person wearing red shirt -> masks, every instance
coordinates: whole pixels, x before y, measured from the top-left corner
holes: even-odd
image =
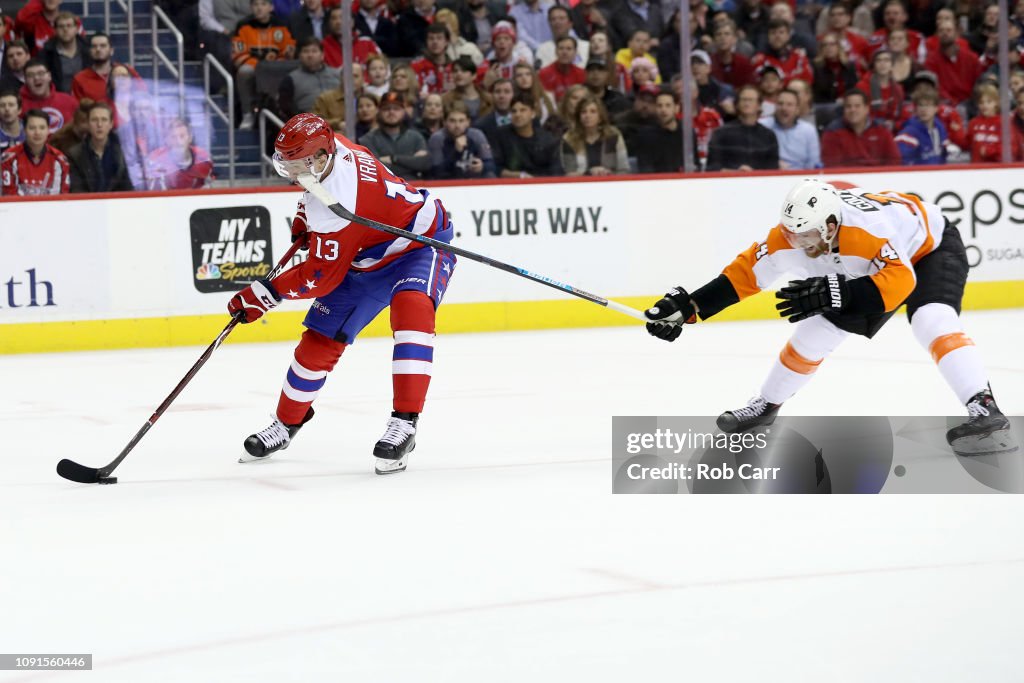
[[[821,143],[822,159],[824,167],[900,165],[902,160],[899,150],[890,131],[884,126],[872,122],[869,116],[868,95],[856,88],[846,93],[843,102],[843,117],[829,125],[823,134]]]
[[[556,40],[556,61],[538,71],[538,77],[544,89],[552,93],[557,100],[561,100],[568,88],[573,85],[585,83],[586,78],[586,71],[574,64],[577,52],[577,40],[571,36],[565,36]]]
[[[25,67],[26,84],[20,91],[25,110],[38,109],[45,111],[50,118],[50,132],[54,133],[72,121],[74,113],[79,104],[78,100],[70,95],[57,91],[52,82],[50,71],[43,62],[33,59]]]
[[[523,61],[515,52],[517,37],[516,29],[510,22],[503,20],[496,23],[492,29],[491,38],[492,51],[478,67],[477,80],[485,89],[489,89],[498,79],[512,79],[514,75],[514,67]]]
[[[802,48],[793,47],[791,43],[792,30],[790,24],[783,20],[777,19],[768,23],[768,48],[763,52],[756,54],[752,60],[752,65],[756,71],[761,69],[765,64],[774,66],[783,78],[783,87],[787,86],[789,81],[795,78],[810,81],[814,80],[810,61]]]
[[[192,135],[187,124],[180,119],[175,119],[168,125],[166,146],[153,151],[146,160],[146,177],[147,189],[156,190],[197,189],[206,186],[213,178],[213,163],[208,152],[194,145]]]
[[[935,22],[936,29],[943,23],[949,22],[956,25],[956,16],[952,9],[946,7],[941,9],[936,13]],[[924,49],[926,58],[931,55],[940,51],[938,35],[934,34],[927,37],[924,42]],[[980,52],[974,49],[969,41],[961,36],[957,38],[957,44],[962,48],[970,49],[978,53]]]
[[[967,133],[972,163],[1002,163],[1002,123],[1000,112],[998,89],[994,85],[986,84],[977,88],[977,102],[979,115],[969,121]],[[1010,125],[1012,161],[1021,161],[1024,157],[1024,140],[1015,126]]]
[[[451,38],[448,27],[440,22],[429,26],[426,33],[426,43],[423,56],[416,58],[410,63],[410,67],[418,76],[421,91],[425,91],[429,93],[442,93],[452,88],[451,71],[452,65],[446,54]]]
[[[17,35],[15,28],[15,21],[3,13],[2,7],[0,7],[0,48],[6,43],[15,39]]]
[[[49,116],[41,110],[31,110],[26,113],[25,126],[25,143],[9,147],[0,160],[0,194],[7,196],[31,196],[60,194],[69,192],[69,165],[65,156],[59,151],[46,143],[49,133]]]
[[[859,82],[856,87],[869,94],[870,100],[870,117],[884,121],[893,130],[902,113],[902,106],[904,98],[903,88],[892,78],[893,57],[890,51],[883,49],[874,54],[871,61],[872,71]]]
[[[884,47],[888,42],[889,33],[897,28],[906,30],[909,47],[908,53],[917,63],[925,60],[924,37],[919,31],[907,28],[908,13],[903,0],[886,0],[883,10],[883,27],[876,30],[869,40],[869,49],[871,53]]]
[[[714,34],[714,51],[711,56],[712,62],[712,75],[716,80],[726,83],[735,89],[743,85],[754,84],[756,80],[756,72],[749,58],[736,51],[738,41],[735,22],[731,19],[727,19],[715,25]]]
[[[820,43],[826,36],[831,35],[836,38],[848,57],[855,62],[860,69],[864,69],[869,62],[870,48],[868,39],[850,28],[852,19],[850,12],[843,2],[833,2],[828,9],[828,30],[817,37]]]
[[[692,123],[696,141],[695,150],[697,156],[700,172],[706,168],[709,144],[714,131],[723,126],[724,122],[722,117],[716,109],[704,106],[699,99],[699,93],[697,88],[691,88],[691,94],[693,105],[693,114]]]
[[[61,7],[61,0],[29,0],[16,15],[16,29],[24,38],[29,45],[33,56],[39,52],[50,38],[56,34],[55,23]],[[79,34],[84,36],[84,30],[80,20],[76,19]]]
[[[110,92],[109,83],[110,76],[114,66],[122,66],[128,71],[132,78],[141,80],[140,76],[131,66],[113,61],[113,49],[108,35],[98,31],[89,38],[89,55],[92,65],[76,74],[72,82],[72,95],[79,101],[87,98],[96,101],[103,101],[113,106],[114,102]]]
[[[975,82],[983,71],[978,57],[970,48],[963,49],[957,42],[957,30],[955,25],[949,22],[944,22],[939,25],[936,35],[939,41],[940,50],[930,55],[925,64],[926,68],[938,75],[940,96],[956,106],[971,98]]]
[[[324,61],[330,68],[340,68],[343,64],[343,59],[341,43],[342,31],[342,12],[340,7],[335,7],[328,12],[326,24],[330,34],[325,36],[323,41]],[[365,66],[370,56],[381,54],[380,48],[371,37],[354,34],[352,41],[353,61]]]

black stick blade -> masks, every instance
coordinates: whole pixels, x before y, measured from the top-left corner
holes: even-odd
[[[100,471],[94,468],[86,467],[70,460],[66,459],[62,459],[57,465],[56,470],[59,475],[64,478],[75,482],[88,484],[99,483],[100,479]]]

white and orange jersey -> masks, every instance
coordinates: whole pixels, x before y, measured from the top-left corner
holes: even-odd
[[[342,219],[306,191],[299,202],[296,220],[304,221],[310,234],[309,260],[279,276],[273,283],[286,298],[309,298],[326,294],[340,283],[350,269],[360,271],[377,270],[423,245],[404,237],[399,237]],[[440,201],[396,176],[367,150],[340,135],[336,135],[337,150],[331,171],[321,183],[341,205],[356,215],[420,235],[448,242],[452,232],[448,215]]]
[[[937,248],[941,241],[945,220],[938,206],[923,201],[917,196],[893,191],[871,192],[858,188],[838,191],[843,202],[841,225],[831,253],[812,258],[789,244],[778,226],[770,230],[767,237],[741,253],[723,271],[741,300],[768,287],[785,273],[806,277],[822,276],[834,273],[843,274],[849,278],[870,277],[878,289],[887,311],[895,310],[913,291],[916,281],[913,265]]]

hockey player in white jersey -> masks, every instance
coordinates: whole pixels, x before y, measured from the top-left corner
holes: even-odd
[[[965,249],[958,230],[942,215],[940,208],[914,195],[890,191],[872,192],[857,188],[837,191],[832,185],[816,180],[803,180],[790,191],[783,202],[780,224],[770,230],[766,238],[739,254],[718,277],[691,294],[680,287],[669,292],[646,312],[650,334],[671,342],[682,332],[682,325],[707,319],[729,306],[768,287],[786,272],[807,278],[791,282],[777,293],[779,314],[798,325],[774,363],[759,392],[745,407],[722,413],[717,424],[725,432],[737,432],[773,422],[782,404],[808,383],[826,357],[851,333],[871,338],[904,302],[916,340],[930,353],[945,381],[968,410],[969,421],[948,431],[947,439],[955,452],[966,456],[1014,449],[1008,422],[996,405],[978,349],[964,331],[959,316],[968,267]]]

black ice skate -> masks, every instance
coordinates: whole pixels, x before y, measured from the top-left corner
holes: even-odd
[[[971,398],[967,404],[969,415],[968,421],[947,431],[946,438],[953,451],[958,455],[967,456],[985,455],[1017,451],[1018,445],[1011,434],[1009,420],[1002,414],[989,390],[984,390]]]
[[[373,454],[376,458],[375,471],[378,475],[389,474],[404,471],[407,466],[407,455],[415,449],[415,437],[418,413],[393,412],[386,429],[385,433],[375,445]]]
[[[267,428],[249,436],[243,444],[244,450],[238,462],[243,463],[265,460],[275,452],[286,449],[290,444],[291,440],[303,425],[313,418],[314,412],[311,406],[300,424],[294,425],[284,425],[279,419],[275,419]]]
[[[764,398],[757,396],[750,400],[745,407],[722,413],[717,419],[716,424],[722,431],[727,433],[744,432],[761,425],[769,425],[773,423],[782,404],[768,403]]]

